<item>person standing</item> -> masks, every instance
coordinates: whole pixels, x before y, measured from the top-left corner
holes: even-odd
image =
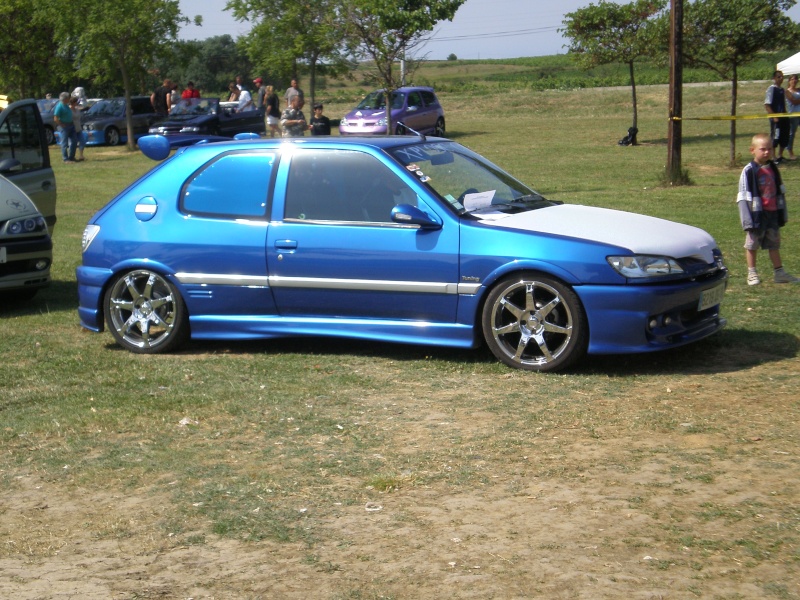
[[[789,118],[790,124],[790,128],[789,139],[787,147],[789,154],[786,159],[792,161],[797,159],[793,151],[793,144],[797,128],[800,123],[800,90],[797,89],[798,81],[798,74],[792,74],[789,78],[789,82],[786,91],[786,100],[787,112],[793,115]]]
[[[310,132],[312,136],[329,136],[331,133],[331,127],[329,118],[323,114],[323,103],[315,103],[313,107],[313,115],[310,121]]]
[[[746,261],[748,269],[747,284],[751,286],[760,284],[761,280],[756,268],[757,251],[762,248],[767,250],[773,266],[775,283],[794,283],[800,280],[784,270],[780,253],[780,228],[784,226],[788,217],[785,195],[785,190],[777,165],[771,160],[772,150],[772,138],[763,133],[753,136],[749,150],[754,159],[744,167],[740,177],[737,199],[741,224],[746,236],[744,247],[746,251]]]
[[[265,101],[266,105],[266,126],[270,133],[270,137],[274,138],[277,133],[280,137],[280,121],[281,113],[279,107],[279,99],[272,86],[270,85],[266,87]]]
[[[60,134],[60,141],[63,163],[74,163],[77,142],[72,110],[69,105],[70,95],[67,91],[59,94],[59,101],[56,105],[53,112],[54,123],[58,126]]]
[[[162,116],[166,116],[169,114],[172,88],[172,84],[170,79],[164,79],[162,85],[155,90],[151,96],[151,103],[155,113]]]
[[[772,138],[774,158],[775,164],[780,164],[783,160],[783,153],[789,142],[790,128],[789,117],[772,117],[770,120],[770,133]],[[784,77],[782,71],[776,70],[773,75],[773,83],[767,90],[764,103],[767,113],[780,115],[786,113],[786,100],[785,91],[782,87]]]
[[[181,96],[183,99],[200,98],[201,96],[199,90],[195,88],[194,81],[188,81],[186,89],[184,89]]]
[[[293,97],[298,96],[304,99],[304,94],[302,90],[298,87],[298,83],[296,79],[292,79],[290,87],[287,90],[284,97],[286,102],[287,108],[291,107],[291,101]]]
[[[283,111],[280,121],[282,132],[282,137],[287,138],[304,136],[304,132],[308,127],[306,119],[302,111],[304,100],[302,96],[298,95],[293,95],[290,106]]]
[[[85,135],[82,129],[81,118],[82,109],[80,105],[80,97],[75,95],[73,91],[73,95],[70,98],[70,107],[73,117],[73,123],[75,130],[77,152],[75,157],[76,162],[80,162],[84,161],[84,151],[86,143]]]
[[[265,116],[265,108],[266,86],[263,82],[263,78],[259,77],[255,79],[254,78],[253,82],[257,89],[257,93],[255,102],[256,108],[260,111],[262,116]]]

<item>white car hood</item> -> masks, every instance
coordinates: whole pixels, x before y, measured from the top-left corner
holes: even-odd
[[[701,229],[667,220],[623,211],[577,205],[564,204],[511,215],[486,222],[496,227],[518,229],[583,239],[625,248],[636,254],[656,255],[677,258],[694,257],[708,263],[714,262],[713,250],[717,245],[711,235]]]

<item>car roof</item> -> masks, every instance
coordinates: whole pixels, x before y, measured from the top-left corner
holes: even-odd
[[[364,137],[352,136],[322,136],[298,138],[280,138],[236,139],[221,141],[204,141],[203,136],[199,136],[196,144],[179,148],[178,153],[191,152],[209,152],[213,155],[228,151],[248,148],[273,149],[285,148],[289,145],[301,147],[306,146],[316,148],[328,147],[343,150],[368,147],[385,150],[427,142],[452,142],[448,139],[429,136],[397,136],[368,136]],[[169,136],[153,135],[140,138],[139,146],[144,154],[154,160],[161,160],[165,158],[167,150],[160,144],[152,146],[148,139],[164,138]]]

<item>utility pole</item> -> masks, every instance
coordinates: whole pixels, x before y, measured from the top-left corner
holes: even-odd
[[[683,10],[683,0],[670,0],[670,57],[668,147],[667,172],[671,185],[679,184],[682,180],[681,155],[682,125],[682,77],[683,59],[682,54]]]

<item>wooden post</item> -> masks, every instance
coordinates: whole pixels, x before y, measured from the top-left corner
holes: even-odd
[[[682,121],[674,119],[682,117],[682,39],[683,17],[683,0],[670,0],[670,60],[668,145],[667,172],[671,184],[680,184],[682,179],[681,156]]]

